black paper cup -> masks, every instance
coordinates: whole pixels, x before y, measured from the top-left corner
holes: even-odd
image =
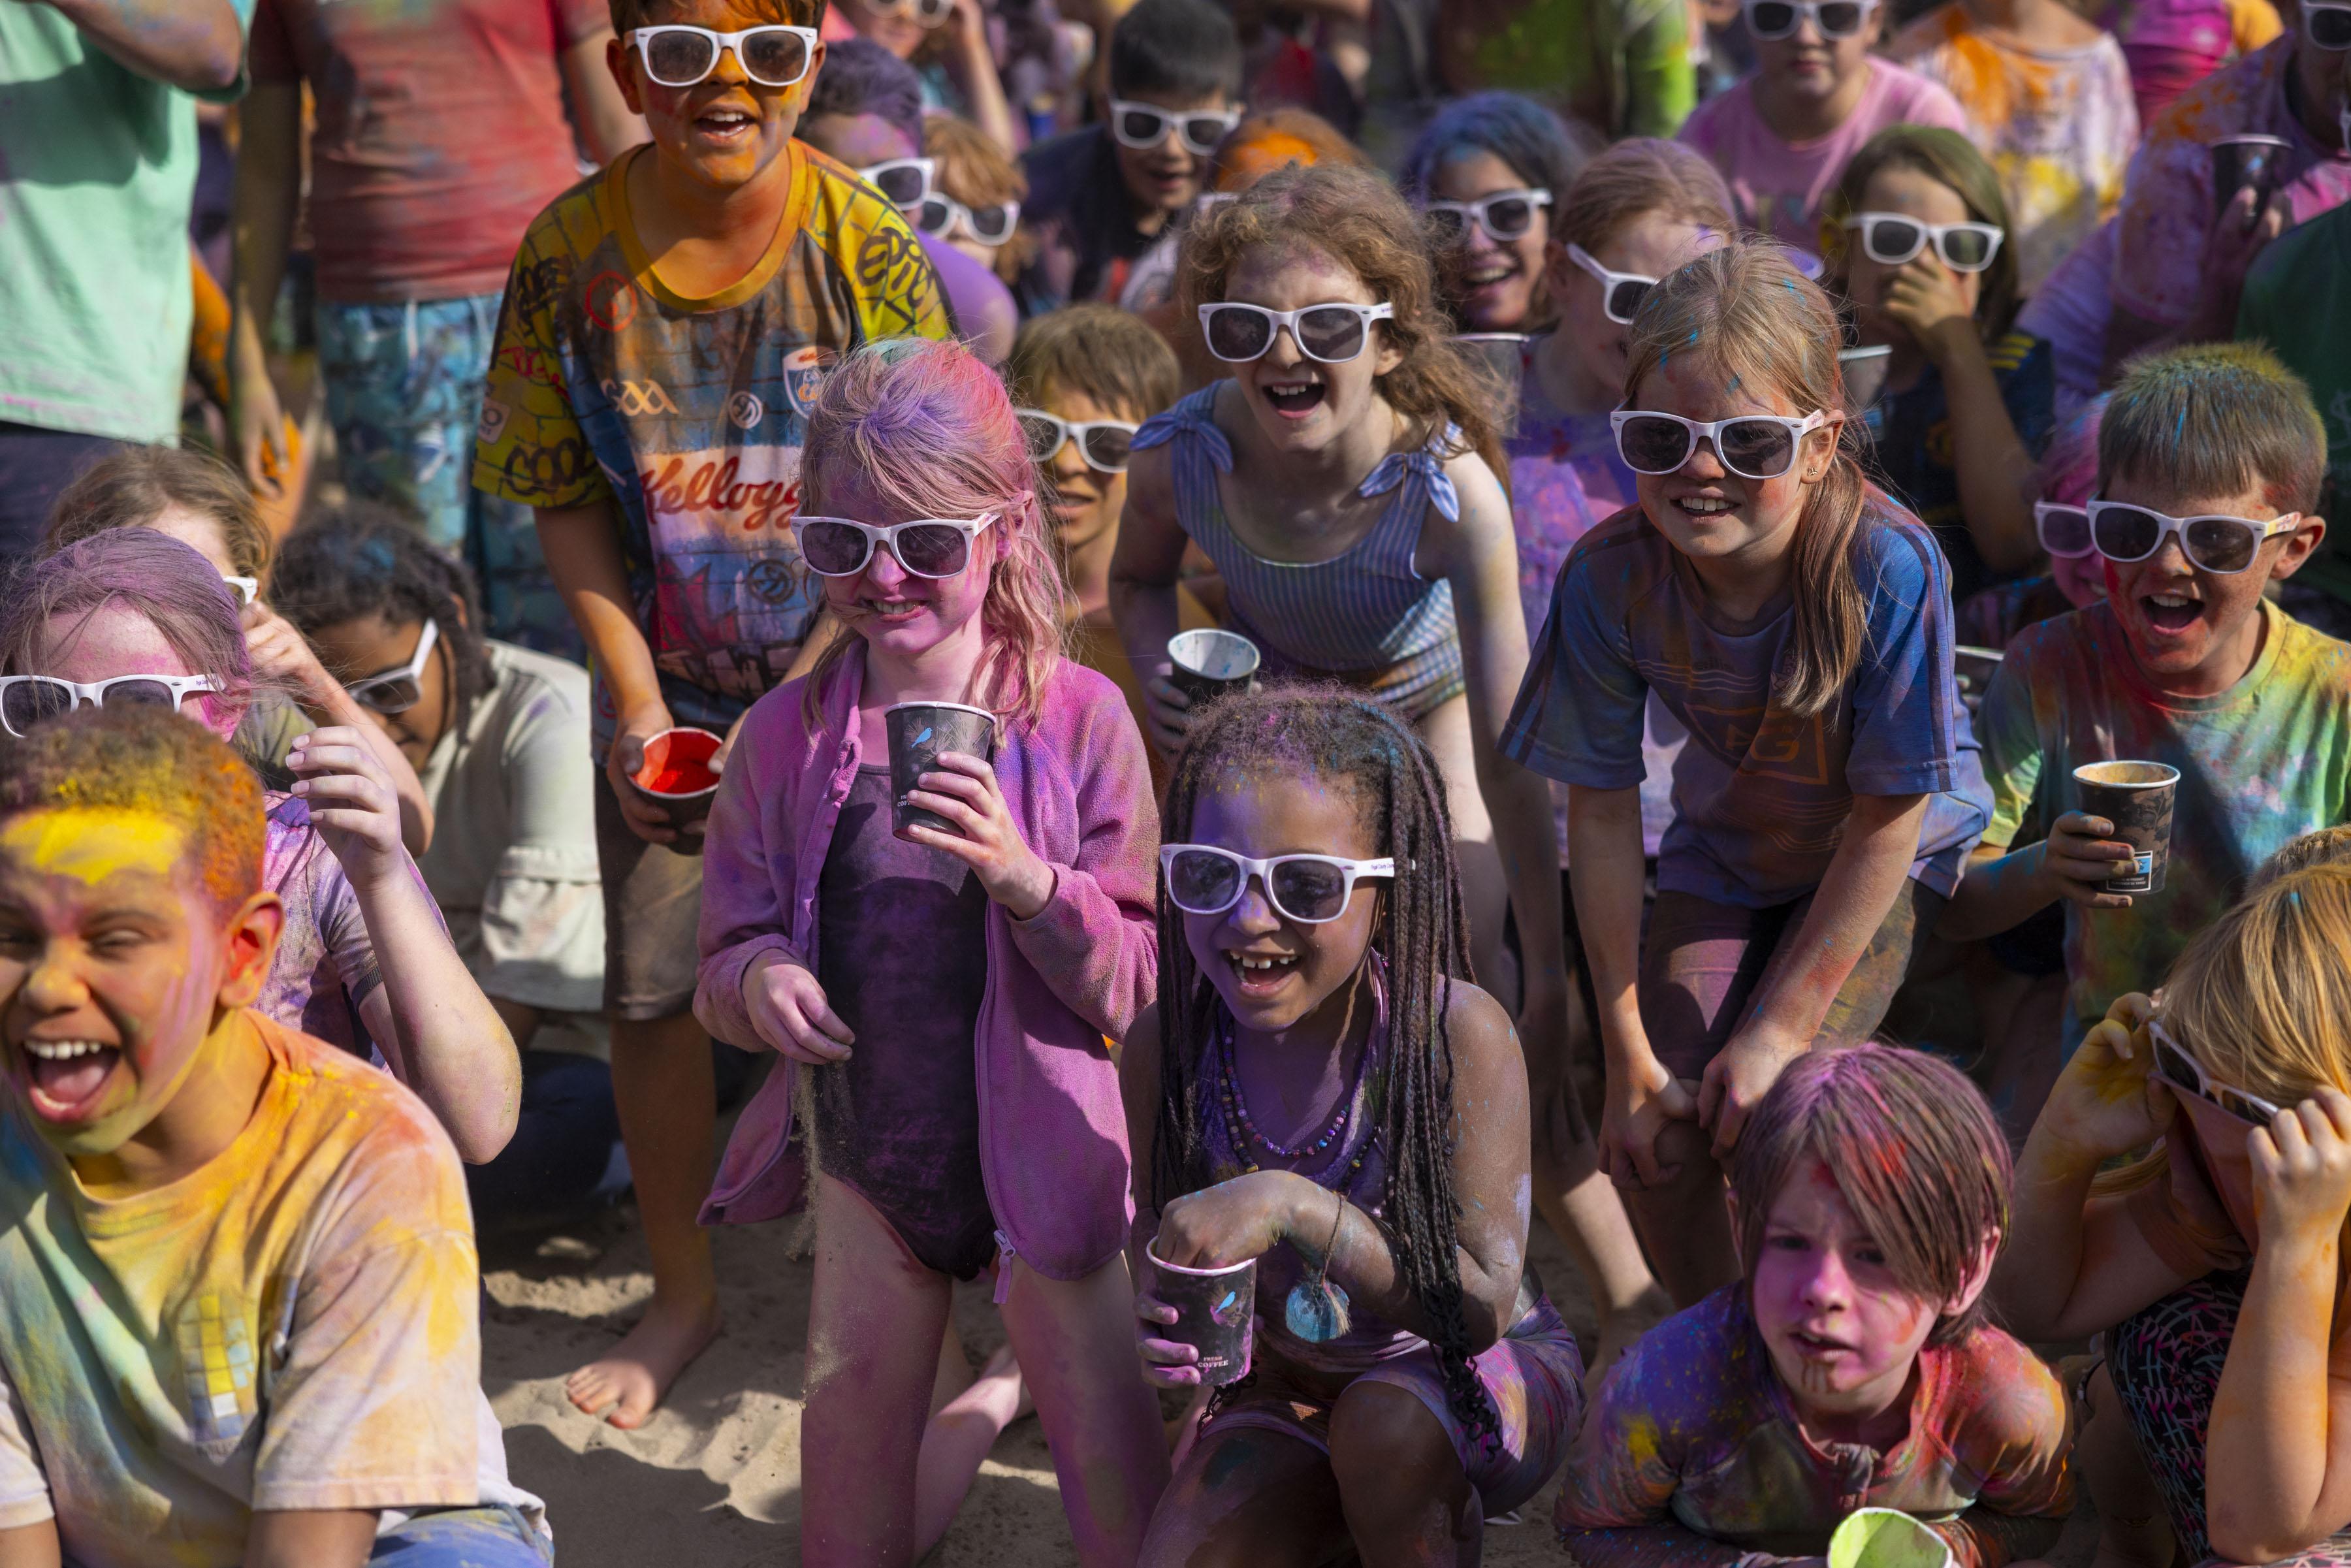
[[[684,831],[707,818],[719,782],[707,765],[724,743],[722,736],[688,726],[664,730],[646,739],[643,763],[630,780],[640,799],[658,807],[668,824],[681,831],[669,847],[683,853],[700,853],[704,836]]]
[[[1257,1260],[1216,1269],[1194,1269],[1169,1264],[1147,1248],[1154,1272],[1153,1296],[1179,1313],[1176,1324],[1155,1326],[1152,1336],[1193,1346],[1200,1354],[1196,1366],[1203,1385],[1224,1385],[1239,1380],[1250,1371]]]
[[[940,753],[951,751],[993,760],[996,719],[987,710],[957,704],[933,702],[911,702],[891,706],[884,714],[889,747],[895,836],[904,840],[911,826],[926,826],[961,837],[960,828],[933,811],[909,805],[905,800],[925,772],[940,771],[935,762]]]
[[[2145,895],[2162,891],[2179,770],[2158,762],[2126,760],[2085,764],[2073,770],[2082,811],[2112,821],[2115,831],[2107,837],[2131,844],[2137,862],[2131,874],[2109,878],[2099,885],[2106,893]]]
[[[2208,144],[2212,158],[2215,214],[2225,211],[2239,191],[2251,187],[2254,191],[2256,216],[2267,203],[2278,184],[2289,143],[2278,137],[2249,133],[2222,138]]]
[[[1168,641],[1167,649],[1173,669],[1172,681],[1196,706],[1213,697],[1248,688],[1261,662],[1260,651],[1250,640],[1237,633],[1216,629],[1200,629],[1181,632]]]

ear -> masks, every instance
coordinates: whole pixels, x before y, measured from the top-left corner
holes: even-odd
[[[1800,471],[1804,484],[1811,486],[1823,482],[1834,465],[1841,439],[1841,432],[1846,417],[1843,411],[1825,411],[1829,416],[1823,425],[1804,437],[1803,462]]]
[[[642,91],[631,61],[631,51],[627,42],[616,35],[607,42],[605,57],[608,70],[631,111],[642,117],[644,112]]]
[[[239,1009],[254,1004],[267,977],[286,921],[284,906],[276,894],[264,891],[255,893],[224,925],[224,968],[216,999],[224,1008]]]
[[[2294,533],[2286,538],[2271,568],[2270,578],[2272,581],[2281,581],[2294,575],[2310,559],[2326,532],[2327,525],[2323,517],[2306,513]]]
[[[1380,334],[1381,344],[1375,362],[1374,376],[1385,376],[1400,366],[1403,361],[1403,353],[1384,331]]]
[[[1570,275],[1572,265],[1567,254],[1564,241],[1553,231],[1545,243],[1543,280],[1555,298],[1560,297],[1572,280]]]
[[[1988,1286],[2002,1238],[2001,1233],[1996,1228],[1986,1236],[1959,1291],[1941,1305],[1940,1315],[1949,1317],[1963,1313],[1975,1304]]]

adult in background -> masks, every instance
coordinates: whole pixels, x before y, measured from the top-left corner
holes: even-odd
[[[54,499],[80,471],[120,442],[175,444],[193,308],[187,235],[199,150],[194,96],[225,101],[238,88],[250,0],[15,0],[0,5],[0,562],[25,557],[38,540]]]
[[[318,266],[319,361],[343,476],[354,492],[410,513],[435,545],[469,554],[485,589],[486,631],[505,640],[579,658],[580,644],[540,559],[529,509],[472,488],[471,455],[507,269],[530,219],[580,176],[580,152],[600,162],[645,138],[642,123],[622,102],[604,59],[614,40],[605,0],[416,0],[394,6],[320,0],[257,0],[235,189],[236,272],[231,353],[235,443],[248,479],[263,496],[277,495],[283,420],[265,348],[302,189],[302,88],[308,86],[317,112],[309,144],[309,216]]]

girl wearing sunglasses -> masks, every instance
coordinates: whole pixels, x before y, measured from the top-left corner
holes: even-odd
[[[830,374],[808,421],[801,554],[845,630],[795,686],[752,708],[708,819],[696,1015],[722,1040],[785,1057],[738,1122],[704,1218],[743,1223],[784,1214],[802,1194],[794,1100],[820,1178],[810,1201],[819,1233],[801,1442],[805,1554],[857,1562],[912,1562],[953,1511],[917,1496],[918,1463],[954,1283],[995,1270],[1004,1323],[1053,1452],[1080,1562],[1132,1563],[1168,1467],[1155,1407],[1134,1372],[1125,1242],[1127,1155],[1116,1141],[1118,1076],[1103,1038],[1123,1038],[1156,977],[1150,910],[1155,817],[1144,747],[1113,685],[1061,654],[1062,593],[1039,498],[1042,483],[1002,383],[960,345],[898,342],[862,349]],[[886,712],[900,703],[961,704],[994,716],[992,756],[948,750],[901,796],[893,782]],[[954,827],[892,826],[902,802],[945,817]]]
[[[2095,1412],[2078,1449],[2105,1519],[2130,1492],[2177,1536],[2180,1561],[2341,1563],[2351,1543],[2351,1343],[2340,1293],[2351,1190],[2351,867],[2318,863],[2264,883],[2193,940],[2163,979],[2159,1004],[2137,992],[2116,999],[2061,1073],[2018,1163],[2016,1232],[1991,1286],[2002,1319],[2032,1341],[2102,1336],[2105,1357],[2089,1389]],[[2106,1561],[2158,1560],[2137,1542]],[[2153,1151],[2105,1176],[2101,1167],[2151,1145]]]
[[[1161,1298],[1162,1269],[1214,1269],[1256,1260],[1251,1381],[1222,1388],[1152,1521],[1145,1562],[1313,1563],[1356,1552],[1371,1563],[1468,1560],[1483,1517],[1526,1502],[1558,1466],[1583,1417],[1577,1347],[1526,1263],[1530,1172],[1527,1079],[1504,1007],[1467,979],[1467,935],[1436,759],[1384,703],[1325,688],[1273,687],[1220,701],[1197,722],[1177,758],[1166,800],[1159,921],[1159,1004],[1140,1015],[1124,1045],[1120,1076],[1134,1156],[1135,1331],[1146,1377],[1157,1388],[1206,1392],[1198,1351],[1168,1333],[1180,1315]]]
[[[1178,627],[1177,580],[1187,539],[1217,564],[1226,596],[1223,620],[1260,649],[1265,675],[1335,679],[1389,701],[1436,752],[1446,780],[1479,974],[1518,1002],[1541,1073],[1563,1073],[1566,1004],[1555,852],[1543,782],[1494,749],[1526,657],[1509,505],[1498,482],[1491,393],[1447,336],[1412,212],[1381,175],[1328,163],[1278,171],[1195,222],[1186,250],[1184,300],[1230,377],[1187,397],[1137,434],[1112,584],[1113,612],[1128,653],[1145,679],[1152,739],[1172,755],[1191,718],[1165,650]],[[1523,998],[1502,936],[1506,908],[1514,909],[1528,967]]]
[[[2036,457],[2054,425],[2054,367],[2048,343],[2015,329],[2017,274],[2006,203],[1992,170],[1962,134],[1943,129],[1897,126],[1872,138],[1844,172],[1822,225],[1834,283],[1849,300],[1860,344],[1889,346],[1883,393],[1863,415],[1875,438],[1876,465],[1890,491],[1934,530],[1951,564],[1954,594],[1959,599],[2030,569],[2037,552],[2028,497]]]
[[[1019,164],[971,123],[950,115],[933,113],[924,117],[922,142],[936,171],[931,198],[914,212],[915,226],[990,268],[1008,287],[1016,281],[1036,248],[1019,225],[1020,207],[1028,193],[1028,180]]]
[[[1456,319],[1464,332],[1526,333],[1550,324],[1557,308],[1546,290],[1547,259],[1557,204],[1589,156],[1550,110],[1519,94],[1488,91],[1459,100],[1438,113],[1416,142],[1405,164],[1399,183],[1422,212],[1437,256],[1440,280]]]
[[[1577,924],[1599,1001],[1608,1096],[1599,1142],[1662,1282],[1686,1306],[1737,1274],[1719,1164],[1785,1061],[1816,1044],[1864,1041],[1883,1018],[1918,935],[1930,928],[1985,818],[1980,779],[1970,774],[1957,719],[1948,580],[1930,535],[1866,482],[1845,441],[1834,309],[1772,241],[1709,251],[1665,277],[1640,310],[1617,438],[1640,502],[1583,538],[1563,569],[1547,633],[1505,736],[1505,748],[1569,786],[1569,834]],[[1674,814],[1656,862],[1656,897],[1643,935],[1642,719],[1652,696],[1693,735],[1674,763]]]

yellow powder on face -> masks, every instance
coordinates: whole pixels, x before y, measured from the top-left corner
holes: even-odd
[[[168,877],[175,873],[186,848],[186,831],[152,812],[116,807],[56,808],[23,813],[0,827],[0,852],[44,874],[67,876],[94,885],[127,871]]]

